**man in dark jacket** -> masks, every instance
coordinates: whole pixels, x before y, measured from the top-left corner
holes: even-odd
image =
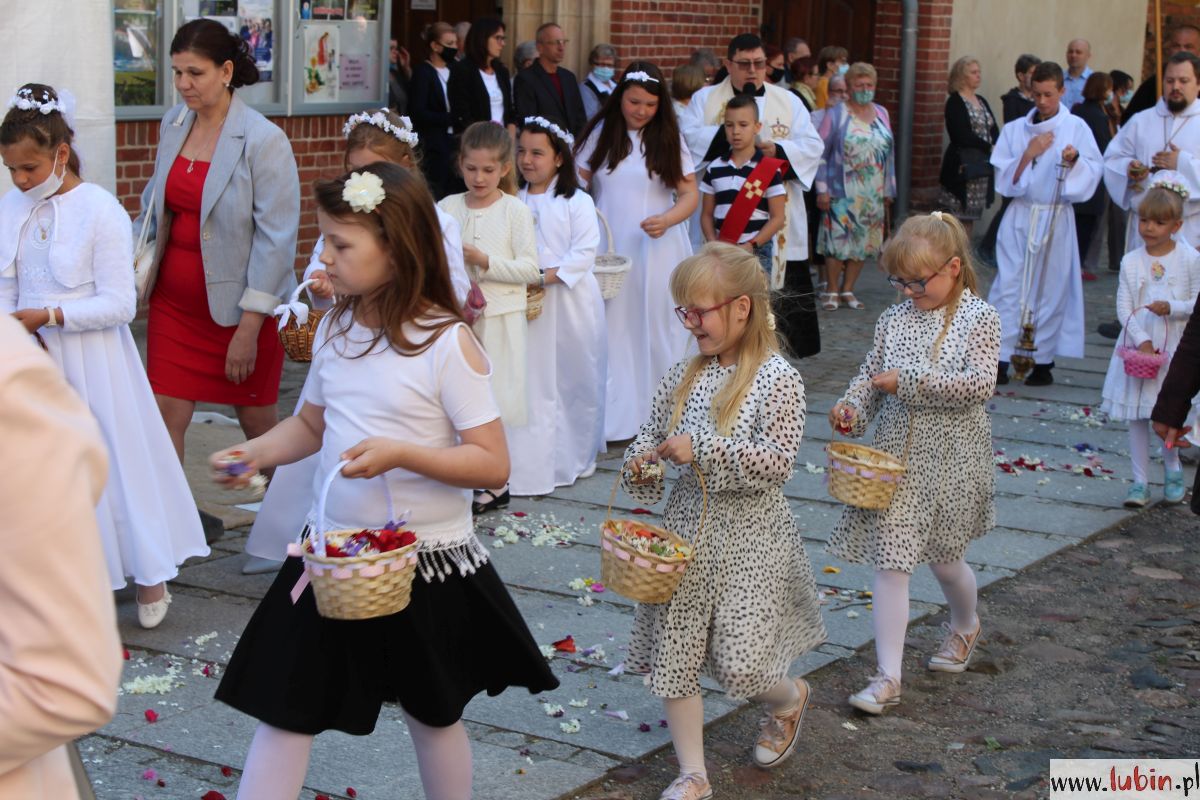
[[[1189,447],[1184,437],[1189,431],[1184,424],[1194,398],[1200,390],[1200,300],[1198,300],[1171,361],[1169,372],[1161,387],[1151,418],[1154,430],[1163,440],[1166,447]],[[1198,470],[1196,482],[1193,486],[1191,504],[1192,511],[1200,515],[1200,470]]]
[[[581,132],[587,121],[577,79],[574,74],[560,65],[564,59],[566,40],[562,29],[556,23],[546,23],[537,29],[536,38],[538,58],[529,68],[517,74],[514,84],[514,97],[518,122],[530,116],[541,116],[560,125],[576,136]]]
[[[1183,24],[1173,29],[1167,43],[1163,60],[1164,66],[1171,56],[1180,51],[1187,51],[1200,56],[1200,28],[1190,24]],[[1136,113],[1155,107],[1159,96],[1156,77],[1153,74],[1140,85],[1122,113],[1121,125],[1126,124]]]

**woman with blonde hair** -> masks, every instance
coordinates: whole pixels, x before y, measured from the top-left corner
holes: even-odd
[[[999,135],[999,127],[986,99],[976,94],[982,79],[980,63],[974,56],[963,56],[953,64],[948,79],[948,94],[944,114],[950,142],[943,157],[939,180],[941,185],[939,204],[952,213],[962,222],[969,238],[974,223],[994,198],[994,171],[989,160],[992,148]]]

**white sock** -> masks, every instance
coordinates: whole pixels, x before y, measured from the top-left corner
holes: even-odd
[[[296,800],[303,786],[314,739],[311,735],[296,733],[277,728],[261,722],[257,727],[249,749],[243,773],[238,787],[237,800]]]
[[[901,680],[903,651],[909,612],[909,588],[910,574],[895,570],[876,570],[874,574],[872,603],[873,613],[873,625],[876,642],[877,661],[880,671],[897,680]]]
[[[435,727],[424,725],[405,711],[404,715],[418,760],[418,766],[426,800],[469,800],[472,792],[472,758],[470,742],[464,725],[461,720],[447,727]]]
[[[680,769],[680,774],[697,774],[707,778],[703,746],[703,703],[700,694],[684,698],[663,698],[664,710]]]
[[[950,608],[951,616],[950,626],[953,630],[964,635],[974,632],[978,621],[976,616],[978,595],[976,578],[974,573],[964,559],[956,562],[941,564],[929,564],[930,568],[939,583]]]
[[[785,676],[779,683],[762,693],[750,698],[753,702],[762,703],[768,706],[772,714],[779,716],[796,709],[801,700],[801,694],[794,680]]]
[[[1165,472],[1173,472],[1181,470],[1182,466],[1178,449],[1174,448],[1167,448],[1163,447],[1162,449]]]
[[[1128,422],[1129,430],[1130,454],[1133,479],[1134,483],[1147,483],[1147,476],[1149,460],[1149,420],[1131,420]]]

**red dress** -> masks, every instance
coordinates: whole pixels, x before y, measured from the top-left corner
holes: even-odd
[[[276,404],[284,355],[273,320],[266,319],[260,330],[254,372],[239,385],[226,379],[225,360],[236,327],[217,325],[210,314],[201,248],[199,216],[204,183],[210,164],[198,160],[188,173],[189,160],[181,156],[176,158],[165,183],[165,205],[173,214],[168,241],[150,299],[147,334],[147,370],[153,393],[188,400],[245,406],[262,406]]]

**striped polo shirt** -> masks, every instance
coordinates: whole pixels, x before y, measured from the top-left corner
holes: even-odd
[[[756,148],[753,157],[740,167],[735,166],[729,157],[720,157],[713,160],[701,179],[700,189],[702,193],[715,195],[714,224],[718,233],[736,197],[763,156],[761,150]],[[753,239],[769,220],[768,198],[785,195],[786,191],[780,172],[776,171],[759,199],[758,207],[754,210],[738,243],[744,243]]]

